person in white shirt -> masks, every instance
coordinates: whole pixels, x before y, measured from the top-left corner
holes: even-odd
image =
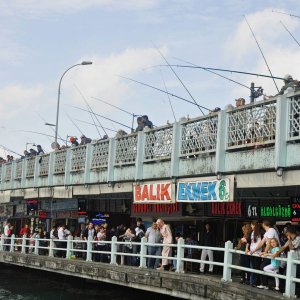
[[[60,225],[58,229],[58,239],[64,242],[56,242],[57,246],[57,248],[66,248],[67,244],[65,241],[66,239],[65,229],[65,225]],[[65,258],[66,256],[66,251],[64,250],[58,250],[57,252],[57,256],[60,257]]]
[[[5,237],[9,237],[10,235],[11,230],[11,226],[10,222],[7,222],[4,228],[4,235]],[[5,239],[4,243],[8,246],[5,246],[4,250],[7,251],[11,250],[10,249],[10,245],[11,241],[10,239]]]

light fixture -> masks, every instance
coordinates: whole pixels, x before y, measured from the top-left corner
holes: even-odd
[[[221,180],[222,178],[222,174],[221,173],[217,173],[217,180]]]
[[[68,190],[68,186],[65,186],[65,190]]]
[[[279,169],[278,167],[276,172],[278,177],[282,177],[283,175],[283,168],[279,167]]]
[[[86,184],[83,186],[87,189],[89,187],[88,184]]]
[[[108,187],[112,187],[112,182],[109,181],[108,183]]]

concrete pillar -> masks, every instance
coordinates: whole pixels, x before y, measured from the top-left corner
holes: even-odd
[[[145,146],[145,134],[143,131],[139,131],[138,133],[137,146],[137,153],[135,165],[136,167],[135,176],[135,180],[143,180],[143,172],[144,156],[145,150],[144,152]]]
[[[72,152],[71,148],[67,148],[66,151],[66,158],[65,173],[65,177],[64,182],[65,186],[67,186],[71,184],[71,164]]]
[[[69,259],[70,259],[71,253],[73,247],[72,246],[72,240],[73,238],[70,234],[67,239],[67,247],[66,258]]]
[[[286,167],[287,151],[287,140],[288,124],[289,120],[288,115],[288,99],[285,94],[281,96],[278,96],[277,100],[276,121],[276,125],[275,148],[275,163],[274,167],[276,171],[279,167]]]
[[[107,182],[113,182],[114,180],[114,172],[115,154],[115,145],[116,141],[114,138],[110,138],[109,141],[109,146],[108,161],[107,178]]]
[[[55,152],[51,152],[49,157],[49,161],[48,178],[48,186],[53,186],[54,169],[55,165]]]
[[[87,250],[86,261],[92,261],[92,241],[93,241],[92,237],[88,237],[87,244]]]
[[[35,156],[35,160],[34,164],[35,162],[34,169],[34,174],[33,187],[38,187],[39,185],[39,175],[40,165],[39,161],[40,157],[39,156]]]
[[[172,144],[171,163],[171,177],[178,177],[179,175],[179,165],[180,159],[181,139],[181,123],[179,122],[175,122],[173,125],[173,133]]]
[[[216,152],[216,159],[215,174],[221,173],[225,172],[225,165],[226,151],[227,145],[226,147],[227,142],[228,130],[228,126],[227,122],[228,114],[223,110],[218,113],[218,126],[217,131]]]
[[[35,242],[34,253],[35,255],[39,255],[39,241],[41,241],[37,238],[35,238],[34,241]]]
[[[51,237],[49,245],[49,257],[53,257],[54,255],[54,250],[53,249],[55,245],[54,246],[54,241]]]
[[[4,251],[4,248],[6,247],[3,246],[5,242],[4,236],[2,233],[1,237],[0,250],[0,251]]]
[[[27,163],[27,159],[24,158],[22,161],[22,168],[21,183],[21,187],[22,189],[26,188],[26,177]]]
[[[10,252],[14,252],[14,246],[15,240],[15,236],[16,235],[12,234],[10,240],[10,244],[11,242],[10,247]]]
[[[24,254],[26,253],[26,235],[23,235],[22,240],[22,242],[21,253]]]
[[[86,157],[85,162],[84,179],[84,184],[89,184],[90,182],[91,164],[92,159],[92,155],[93,147],[90,143],[86,145]]]

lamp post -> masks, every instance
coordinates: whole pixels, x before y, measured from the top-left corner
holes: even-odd
[[[74,65],[68,68],[62,75],[59,82],[58,91],[57,109],[56,117],[55,130],[55,143],[57,143],[58,129],[59,109],[60,99],[61,87],[61,83],[63,78],[68,71],[73,68],[77,66],[84,65],[89,65],[93,63],[90,61],[84,61],[82,62]]]

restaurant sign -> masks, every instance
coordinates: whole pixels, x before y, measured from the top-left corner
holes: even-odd
[[[300,198],[293,198],[292,201],[292,214],[291,221],[294,222],[300,222]]]
[[[186,179],[178,182],[177,187],[177,194],[176,201],[179,202],[193,202],[191,203],[200,202],[224,202],[233,201],[233,194],[234,176],[230,176],[220,180],[218,180],[214,177],[206,178]]]
[[[174,203],[175,201],[175,185],[170,181],[163,181],[159,182],[153,182],[135,183],[133,187],[134,187],[134,204],[148,204],[152,203],[157,204],[157,203],[161,204]]]

